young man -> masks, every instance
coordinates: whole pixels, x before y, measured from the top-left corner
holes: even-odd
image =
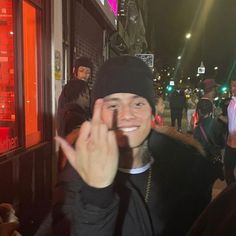
[[[87,117],[87,119],[81,119],[84,121],[88,119],[90,115],[89,104],[90,106],[90,97],[88,83],[82,80],[78,80],[72,79],[74,80],[69,81],[63,88],[58,100],[57,121],[57,127],[58,135],[62,136],[63,137],[69,133],[65,131],[66,127],[67,126],[72,124],[66,124],[65,115],[68,110],[69,106],[71,109],[75,105],[79,106],[80,108],[81,118],[83,117]]]
[[[88,82],[88,79],[91,77],[92,69],[93,66],[91,60],[86,57],[79,57],[75,62],[74,68],[73,69],[74,79],[84,80],[84,81]]]
[[[216,117],[217,114],[215,105],[213,103],[215,97],[217,93],[217,89],[218,85],[215,81],[216,80],[210,79],[205,79],[202,83],[202,88],[204,93],[202,97],[200,98],[198,102],[200,102],[202,98],[203,99],[207,99],[211,101],[213,105],[213,111],[212,116],[215,117]],[[194,128],[196,127],[198,122],[198,118],[197,111],[195,111],[192,116],[193,129]]]
[[[184,92],[179,89],[176,89],[172,95],[171,94],[169,105],[170,105],[171,119],[171,126],[174,127],[175,127],[175,122],[177,119],[177,130],[180,132],[182,132],[182,119],[184,107],[186,110],[186,101],[185,97]]]
[[[123,56],[109,59],[99,70],[92,93],[94,108],[92,120],[83,124],[74,149],[61,138],[57,138],[70,163],[65,169],[58,184],[55,204],[53,210],[53,228],[55,235],[103,235],[141,236],[162,235],[185,235],[190,226],[211,199],[209,186],[213,183],[208,173],[209,163],[200,153],[199,144],[174,130],[167,128],[159,128],[158,131],[151,130],[151,122],[155,113],[155,104],[152,73],[145,63],[136,57],[128,56]]]
[[[232,80],[231,82],[231,86],[232,98],[228,106],[227,112],[228,114],[228,130],[229,132],[226,146],[225,151],[224,163],[225,171],[225,178],[228,185],[234,182],[235,182],[236,178],[235,179],[234,171],[236,164],[236,80]]]
[[[218,85],[215,81],[216,80],[210,79],[206,79],[202,82],[202,86],[203,88],[204,94],[202,98],[209,99],[212,103],[216,95],[217,91],[216,92]]]

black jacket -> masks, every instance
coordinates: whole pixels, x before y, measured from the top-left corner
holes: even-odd
[[[236,226],[235,222],[236,216],[236,206],[235,202],[236,196],[236,183],[230,185],[220,194],[213,200],[200,216],[194,224],[189,232],[188,232],[187,236],[203,236],[207,235],[212,236],[220,236],[218,235],[227,236],[235,236],[236,232]]]
[[[165,130],[160,127],[159,132],[152,131],[149,138],[149,149],[154,159],[152,166],[152,187],[156,194],[156,210],[157,212],[155,222],[151,219],[143,198],[130,181],[128,180],[123,183],[119,180],[119,172],[113,185],[103,189],[95,189],[87,186],[69,165],[62,174],[61,179],[56,189],[56,199],[53,210],[53,227],[55,235],[103,236],[108,235],[116,235],[129,236],[133,235],[142,236],[156,235],[161,236],[184,235],[197,217],[209,202],[211,198],[211,179],[208,175],[208,163],[196,147],[198,145],[188,138],[181,136],[183,140],[175,137],[169,137],[180,135],[178,133],[169,134],[169,129]],[[153,229],[153,224],[158,224],[158,233],[154,234]],[[194,146],[190,145],[190,141]]]
[[[185,107],[186,110],[187,106],[186,101],[183,93],[174,92],[171,96],[169,101],[171,102],[169,103],[171,111],[180,111],[182,112]]]
[[[194,130],[193,134],[194,138],[200,142],[203,146],[206,152],[208,153],[208,143],[205,139],[201,131],[200,126],[201,125],[210,141],[211,142],[220,148],[223,149],[225,145],[226,139],[227,128],[227,124],[222,121],[221,119],[217,118],[208,117],[199,122],[197,126]]]

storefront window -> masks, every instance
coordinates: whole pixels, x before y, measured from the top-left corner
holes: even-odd
[[[28,1],[24,0],[23,3],[23,34],[24,56],[24,94],[25,116],[25,142],[27,147],[37,144],[41,141],[42,132],[41,131],[40,107],[40,69],[40,42],[41,33],[40,35],[39,13],[34,5],[31,5]]]
[[[15,83],[14,60],[14,45],[15,37],[13,24],[14,20],[13,11],[13,0],[2,0],[0,3],[0,154],[7,151],[14,149],[19,146],[18,133],[17,134],[18,128],[16,113],[16,102],[15,89],[16,83]]]

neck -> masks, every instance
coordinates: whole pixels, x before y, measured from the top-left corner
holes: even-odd
[[[147,155],[148,151],[146,142],[141,145],[141,146],[134,148],[120,149],[119,167],[121,168],[130,169],[135,168],[139,168],[143,166],[149,162],[150,160],[150,155]]]

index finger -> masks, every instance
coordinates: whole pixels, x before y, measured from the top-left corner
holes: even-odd
[[[92,118],[92,123],[101,123],[101,114],[103,103],[103,99],[97,99],[94,106]]]

